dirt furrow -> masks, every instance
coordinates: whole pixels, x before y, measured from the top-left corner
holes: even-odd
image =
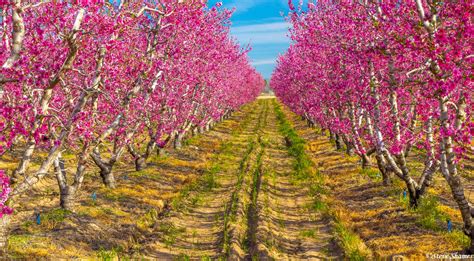
[[[328,222],[317,212],[313,211],[311,207],[313,200],[309,193],[308,187],[295,180],[295,159],[289,155],[284,136],[280,133],[277,119],[272,107],[268,114],[266,125],[260,136],[260,143],[263,152],[259,164],[260,168],[258,177],[254,178],[254,188],[255,192],[251,194],[255,203],[255,209],[248,208],[255,213],[249,213],[249,224],[253,224],[254,228],[249,227],[248,248],[248,254],[247,259],[251,260],[256,258],[260,260],[274,259],[279,260],[298,260],[325,259],[333,257],[331,252],[332,244],[332,237]]]
[[[256,103],[256,109],[251,111],[248,116],[249,120],[241,130],[236,130],[225,143],[225,147],[220,154],[216,155],[213,166],[205,173],[201,182],[179,201],[175,202],[173,210],[155,225],[156,239],[147,245],[147,256],[151,258],[164,259],[187,258],[194,259],[209,258],[213,259],[227,255],[230,243],[230,218],[235,210],[234,203],[242,187],[243,177],[249,167],[249,163],[254,160],[255,133],[261,128],[266,103]]]

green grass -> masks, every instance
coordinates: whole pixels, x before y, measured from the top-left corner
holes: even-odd
[[[40,227],[41,226],[43,226],[48,228],[49,229],[54,229],[66,219],[68,215],[72,213],[71,211],[60,208],[56,209],[54,209],[48,212],[40,213],[41,221]]]
[[[162,239],[166,246],[170,247],[175,243],[177,238],[187,230],[184,228],[179,228],[175,226],[171,223],[162,223],[157,230],[163,234],[163,238]]]
[[[217,181],[215,175],[222,171],[222,167],[218,164],[216,164],[211,167],[207,173],[203,176],[202,180],[201,185],[204,189],[204,191],[210,191],[213,189],[218,187],[219,185]]]
[[[31,239],[31,235],[11,235],[10,237],[9,235],[8,241],[9,245],[23,246],[27,246],[30,243]]]
[[[42,216],[42,220],[45,221],[60,222],[64,221],[67,216],[68,215],[72,212],[71,211],[60,208],[59,208],[43,214]]]
[[[129,177],[142,178],[144,178],[152,180],[161,180],[162,177],[160,172],[156,171],[156,169],[152,168],[145,168],[145,169],[138,171],[134,171],[134,172],[129,174]],[[155,156],[158,157],[164,157],[162,156]]]
[[[345,227],[345,225],[336,218],[335,223],[334,229],[336,233],[339,240],[340,244],[344,251],[346,255],[347,259],[356,261],[361,260],[367,260],[370,254],[362,249],[363,242],[358,235],[353,232],[349,229]]]
[[[104,191],[103,194],[102,194],[105,199],[112,201],[123,201],[127,199],[128,197],[128,196],[121,194],[115,193],[117,192],[113,189],[108,188],[104,188],[103,191]],[[93,205],[95,205],[94,203]]]
[[[184,207],[184,201],[190,198],[193,205],[200,202],[199,196],[195,197],[189,197],[192,191],[199,192],[208,192],[215,188],[219,186],[215,176],[222,169],[218,162],[212,166],[201,176],[197,180],[186,185],[183,188],[180,192],[179,195],[172,200],[171,204],[174,209],[180,209]]]
[[[364,176],[366,176],[370,178],[371,180],[376,181],[382,181],[382,176],[379,170],[375,168],[362,168],[364,169],[360,169],[359,173]]]
[[[400,192],[399,204],[403,206],[409,211],[415,215],[416,219],[415,223],[423,228],[428,229],[434,231],[442,231],[446,230],[446,223],[449,216],[438,208],[439,204],[439,201],[437,197],[432,195],[426,195],[419,200],[418,207],[414,208],[410,205],[409,196],[403,197],[403,192]]]
[[[447,240],[455,244],[456,245],[460,246],[464,249],[468,249],[470,246],[470,240],[468,236],[463,232],[460,230],[456,229],[451,232],[445,232],[445,237],[446,235]]]
[[[299,233],[299,234],[301,237],[312,238],[316,238],[317,234],[317,231],[315,229],[311,229],[309,230],[305,230]]]
[[[370,250],[368,250],[359,236],[344,225],[337,216],[332,214],[330,209],[326,202],[321,199],[321,195],[328,193],[324,186],[324,177],[317,171],[312,171],[313,165],[310,157],[306,154],[305,141],[300,137],[287,119],[279,104],[274,100],[275,112],[280,125],[280,132],[286,137],[289,154],[297,160],[294,165],[295,175],[296,179],[305,184],[309,185],[310,190],[310,194],[313,198],[313,203],[307,206],[314,211],[322,212],[326,215],[331,216],[335,222],[334,231],[346,256],[350,260],[367,260],[371,255]],[[311,236],[313,231],[303,231],[301,236]]]
[[[274,101],[274,107],[276,115],[280,125],[279,130],[281,134],[285,137],[286,141],[290,143],[288,147],[288,151],[290,155],[296,159],[294,164],[295,176],[301,180],[305,180],[311,177],[311,172],[309,171],[312,164],[310,157],[306,154],[305,149],[305,140],[300,137],[294,129],[291,124],[286,118],[284,113],[281,108],[279,104]]]
[[[118,257],[120,253],[123,253],[123,249],[120,247],[115,247],[109,250],[105,249],[101,247],[97,253],[97,255],[96,253],[98,259],[104,261],[109,261],[114,260]]]
[[[328,204],[323,201],[318,199],[314,199],[312,203],[308,206],[309,208],[310,209],[317,212],[326,211],[328,208]]]
[[[417,218],[416,223],[424,228],[429,229],[435,231],[439,231],[446,230],[446,222],[449,217],[438,208],[439,204],[438,200],[435,196],[429,195],[424,196],[426,197],[421,198],[420,202],[417,208],[413,209],[414,208],[409,208],[409,203],[406,205],[412,212],[416,214]]]
[[[147,229],[148,228],[152,228],[158,219],[158,212],[155,208],[148,210],[145,214],[140,217],[137,222],[137,227],[143,230]]]

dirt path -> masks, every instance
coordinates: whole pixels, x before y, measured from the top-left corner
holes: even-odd
[[[161,259],[177,259],[227,258],[233,260],[252,260],[258,256],[258,260],[278,259],[295,260],[334,257],[329,254],[332,237],[327,223],[320,214],[311,210],[312,199],[307,188],[293,179],[295,159],[289,155],[284,138],[280,132],[273,106],[272,100],[262,99],[255,103],[247,118],[247,123],[238,131],[229,136],[225,143],[226,148],[218,155],[211,170],[203,176],[202,182],[185,197],[161,220],[154,227],[154,238],[147,244],[145,257]]]
[[[273,110],[268,116],[266,127],[263,132],[262,138],[265,151],[262,158],[262,170],[257,201],[258,216],[256,238],[258,255],[262,261],[269,258],[280,260],[296,260],[323,259],[340,257],[335,249],[332,241],[333,237],[329,226],[329,222],[322,217],[321,213],[313,210],[314,199],[310,195],[309,186],[298,181],[295,176],[295,158],[289,156],[284,136],[279,131],[279,122]]]
[[[146,255],[151,258],[166,259],[180,257],[203,258],[201,257],[215,258],[224,255],[226,216],[233,197],[239,188],[239,177],[246,171],[245,167],[252,158],[248,156],[253,154],[253,145],[256,131],[261,127],[260,122],[263,112],[267,106],[266,103],[258,103],[255,109],[249,112],[240,129],[229,135],[224,143],[224,149],[215,157],[213,165],[203,177],[198,186],[177,202],[174,209],[162,220],[155,225],[156,238],[148,244]]]

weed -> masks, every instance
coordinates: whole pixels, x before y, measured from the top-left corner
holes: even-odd
[[[411,211],[415,213],[417,217],[416,223],[425,228],[436,231],[440,231],[444,229],[444,225],[448,217],[439,209],[439,203],[437,198],[430,195],[428,195],[421,199],[419,204],[416,209],[411,209]]]
[[[222,170],[221,166],[220,166],[217,164],[211,167],[209,171],[203,175],[201,184],[199,184],[203,187],[204,191],[210,191],[213,189],[218,187],[218,183],[215,176],[218,173]]]
[[[349,260],[367,260],[370,254],[367,249],[366,250],[362,241],[359,236],[348,229],[343,225],[341,221],[336,218],[336,222],[334,228],[343,249]]]
[[[145,169],[138,171],[132,172],[134,173],[129,174],[130,177],[143,178],[153,180],[159,180],[162,178],[159,171],[158,173],[156,170],[157,169],[149,168],[145,168]],[[158,157],[163,157],[164,159],[164,156],[155,156]],[[162,160],[162,158],[160,158],[158,161]]]
[[[175,259],[178,261],[187,261],[191,260],[189,256],[185,254],[181,253],[183,254],[181,254]]]
[[[26,234],[27,235],[11,235],[8,239],[8,250],[10,255],[14,260],[19,259],[24,260],[31,259],[31,257],[35,257],[35,259],[42,259],[52,252],[56,251],[56,247],[52,244],[50,239],[46,237],[39,237]]]
[[[190,201],[192,206],[195,207],[201,204],[202,204],[203,200],[202,195],[196,195],[192,197],[191,197]]]
[[[60,223],[62,223],[71,212],[69,210],[61,209],[63,208],[59,208],[53,210],[49,212],[43,213],[41,215],[41,224],[45,226],[49,229],[53,229],[57,227]]]
[[[103,195],[105,199],[113,201],[123,201],[128,197],[122,194],[117,193],[117,191],[115,190],[110,189],[106,189],[105,193]]]
[[[300,235],[301,237],[314,238],[316,237],[317,233],[314,229],[309,229],[311,230],[305,230],[301,232],[300,231]]]
[[[149,210],[148,210],[146,214],[145,214],[139,218],[136,224],[139,229],[145,230],[148,228],[149,228],[153,227],[157,220],[158,216],[158,211],[155,209],[151,209]]]
[[[192,137],[191,137],[183,141],[183,145],[187,146],[192,145],[196,145],[198,143],[199,139],[199,137],[202,135],[197,135]]]
[[[305,151],[305,141],[299,136],[291,125],[286,118],[280,106],[274,100],[274,106],[276,115],[279,122],[280,128],[280,132],[285,138],[287,145],[289,154],[296,159],[294,165],[295,175],[297,179],[302,180],[306,180],[311,177],[311,173],[310,168],[312,164],[311,160]]]
[[[326,211],[328,207],[326,203],[318,199],[314,199],[312,203],[310,205],[310,209],[317,212]]]
[[[445,235],[448,241],[449,242],[456,246],[466,249],[470,247],[470,240],[468,236],[464,234],[465,233],[460,230],[456,229],[451,232],[445,232]]]
[[[29,229],[34,223],[34,222],[30,220],[25,222],[20,226],[24,229]]]
[[[228,257],[230,250],[230,243],[229,222],[236,222],[236,216],[238,205],[238,193],[241,189],[245,173],[249,163],[248,162],[251,154],[255,147],[255,142],[249,138],[248,142],[248,146],[246,151],[242,159],[239,164],[239,171],[237,184],[234,192],[232,193],[230,205],[225,204],[224,227],[224,239],[223,246],[224,252]]]
[[[382,181],[382,176],[379,171],[378,169],[374,168],[362,168],[359,173],[364,176],[366,176],[370,178],[371,180],[376,181]]]
[[[175,224],[169,223],[161,223],[158,230],[163,234],[163,242],[169,247],[173,245],[176,241],[177,237],[186,231],[186,229],[184,228],[179,228],[174,225]]]
[[[25,246],[29,245],[31,238],[31,236],[29,235],[11,235],[8,239],[8,241],[9,245],[24,246]]]
[[[416,217],[416,224],[417,224],[424,228],[435,231],[441,231],[444,229],[444,225],[449,216],[441,210],[438,200],[435,196],[431,195],[427,195],[419,200],[418,207],[414,208],[410,205],[409,196],[402,196],[404,192],[399,192],[400,196],[399,200],[399,204],[403,206],[412,213],[414,213]]]
[[[123,250],[121,247],[115,247],[109,250],[107,250],[101,247],[97,253],[97,258],[100,260],[105,261],[109,261],[113,260],[120,255],[118,254],[124,251]]]
[[[327,194],[327,192],[323,185],[322,186],[323,182],[322,180],[315,180],[315,182],[314,183],[310,185],[310,195],[313,196],[317,196],[323,194]],[[319,176],[318,175],[315,179],[319,179],[317,177],[321,177]]]

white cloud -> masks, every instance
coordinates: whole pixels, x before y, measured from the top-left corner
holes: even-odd
[[[276,60],[274,59],[270,59],[266,60],[257,60],[252,62],[251,64],[254,66],[263,65],[267,65],[276,64]]]
[[[264,23],[249,25],[238,26],[231,28],[231,32],[237,39],[241,44],[245,44],[249,43],[254,44],[259,44],[282,43],[288,43],[291,41],[287,36],[288,29],[290,24],[286,22],[274,22],[272,23]]]
[[[239,26],[232,28],[232,32],[235,33],[246,33],[250,32],[255,33],[259,32],[276,31],[287,31],[290,26],[290,24],[286,22],[274,22],[276,23],[271,23],[255,24],[249,25]]]

